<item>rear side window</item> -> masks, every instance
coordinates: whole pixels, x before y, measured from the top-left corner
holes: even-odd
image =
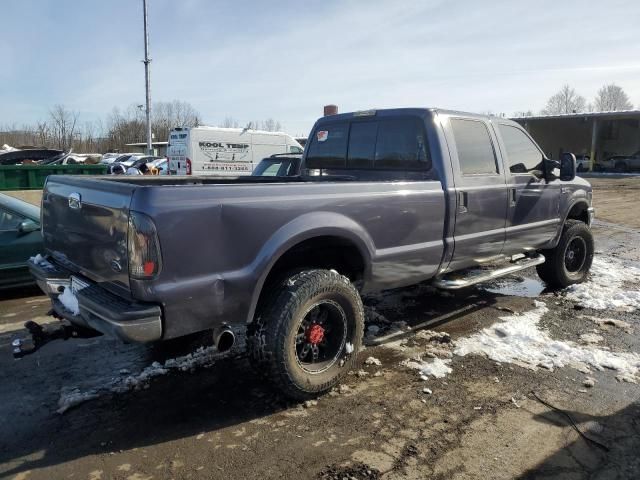
[[[354,121],[349,123],[324,124],[316,130],[310,144],[306,160],[306,168],[333,169],[347,168],[353,170],[371,170],[429,171],[432,165],[427,144],[426,134],[421,120],[417,118],[397,118],[391,119],[364,121]]]
[[[349,168],[372,168],[376,149],[376,141],[378,129],[378,122],[368,122],[364,123],[353,123],[351,126],[348,151],[348,161],[347,163]]]
[[[509,125],[499,124],[499,129],[505,146],[509,167],[511,173],[528,173],[534,170],[543,170],[543,156],[541,152],[525,133],[519,129]]]
[[[432,167],[427,152],[425,133],[420,121],[416,118],[405,118],[407,119],[385,120],[380,122],[375,155],[375,169],[428,170]]]
[[[463,175],[490,174],[494,174],[498,173],[496,158],[489,132],[484,122],[474,120],[460,119],[451,119],[451,124],[454,136],[461,171]]]
[[[326,124],[320,127],[315,133],[310,146],[306,161],[307,168],[344,168],[346,163],[348,132],[348,123],[337,123],[335,124]]]

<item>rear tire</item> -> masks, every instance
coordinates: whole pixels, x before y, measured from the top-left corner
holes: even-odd
[[[361,348],[364,326],[364,312],[361,299],[356,289],[347,278],[334,271],[324,270],[308,270],[295,274],[286,279],[263,306],[256,319],[248,330],[248,352],[252,365],[267,376],[284,394],[299,401],[313,398],[330,390],[356,365],[358,352]]]
[[[586,224],[577,220],[567,220],[564,227],[558,244],[555,248],[541,251],[546,259],[545,263],[536,266],[539,277],[552,288],[564,288],[572,284],[581,283],[586,279],[592,264],[594,252],[594,243],[592,233]]]
[[[622,173],[627,172],[628,168],[627,169],[627,164],[624,162],[617,162],[615,165],[615,170],[616,172],[620,172]]]

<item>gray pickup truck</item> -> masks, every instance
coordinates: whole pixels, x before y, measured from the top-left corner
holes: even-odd
[[[305,399],[329,390],[354,365],[363,340],[364,316],[360,294],[430,281],[440,289],[457,289],[534,266],[548,286],[561,287],[584,280],[591,266],[594,249],[589,226],[593,217],[591,186],[576,176],[575,156],[567,154],[559,161],[549,160],[523,128],[507,119],[434,109],[409,108],[358,112],[323,117],[316,122],[303,155],[301,175],[277,177],[48,177],[41,206],[45,253],[30,262],[31,272],[52,301],[54,314],[76,333],[80,331],[113,335],[127,342],[156,342],[210,330],[220,351],[231,348],[240,329],[246,333],[246,347],[251,362],[290,397]]]

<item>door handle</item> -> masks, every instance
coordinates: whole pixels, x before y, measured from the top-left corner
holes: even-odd
[[[458,213],[467,213],[468,211],[468,196],[467,192],[459,191],[457,193],[457,209]]]
[[[509,192],[510,206],[516,206],[517,202],[517,193],[516,188],[509,188]]]

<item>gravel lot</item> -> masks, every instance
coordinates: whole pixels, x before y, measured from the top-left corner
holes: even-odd
[[[9,341],[27,319],[45,320],[48,305],[35,289],[3,293],[0,303],[0,477],[20,479],[89,479],[240,478],[247,479],[364,478],[467,479],[486,478],[640,478],[640,386],[609,358],[640,366],[640,313],[627,307],[602,309],[586,308],[571,293],[546,291],[533,270],[524,275],[450,295],[439,293],[423,285],[365,298],[370,325],[369,346],[362,354],[362,370],[349,376],[345,386],[313,402],[295,405],[278,396],[255,376],[243,358],[211,358],[208,350],[167,363],[168,358],[185,356],[195,344],[175,344],[163,349],[129,345],[102,338],[53,343],[31,356],[15,362],[10,355]],[[591,179],[595,189],[597,258],[604,274],[610,269],[628,273],[640,265],[640,221],[634,203],[640,200],[640,177],[601,177]],[[536,367],[525,360],[535,350],[524,348],[519,357],[500,361],[478,353],[464,353],[462,346],[477,345],[483,334],[507,347],[520,338],[511,332],[529,320],[544,341],[534,347],[552,364]],[[640,290],[640,278],[628,274],[618,285],[591,281],[588,288],[606,298],[621,292],[633,300]],[[599,370],[594,364],[557,367],[564,347],[577,355],[605,355]],[[439,364],[447,375],[423,379],[411,365],[417,355],[427,365]]]

